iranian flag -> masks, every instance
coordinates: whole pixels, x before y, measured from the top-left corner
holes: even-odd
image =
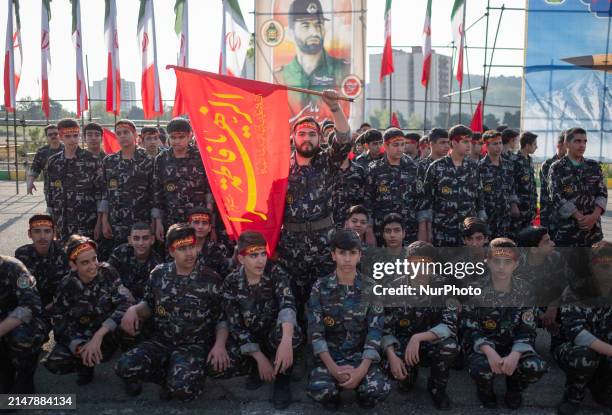
[[[221,60],[222,64],[221,73],[233,76],[241,76],[244,65],[251,36],[248,30],[239,6],[238,0],[223,0],[223,32],[224,36],[222,40]]]
[[[20,78],[22,61],[22,49],[20,27],[19,8],[19,4],[18,0],[7,0],[8,8],[6,34],[4,69],[4,104],[7,111],[14,112],[16,105],[16,95]],[[15,53],[15,49],[18,49],[18,57]]]
[[[51,64],[50,51],[50,31],[49,24],[51,16],[50,7],[50,0],[42,0],[41,15],[41,85],[42,109],[47,119],[49,119],[50,113],[50,100],[48,88],[48,70]]]
[[[177,0],[174,7],[175,13],[175,31],[179,39],[179,53],[177,61],[177,67],[188,67],[189,58],[188,53],[189,48],[188,25],[188,0]],[[177,85],[175,93],[175,99],[173,109],[173,118],[186,113],[186,109],[181,96],[180,90]]]
[[[459,84],[461,90],[463,78],[463,63],[465,31],[465,0],[454,0],[454,2],[451,14],[451,21],[454,44],[457,45],[456,72],[456,78]]]
[[[141,91],[143,109],[145,118],[149,119],[163,114],[163,110],[158,71],[157,66],[157,54],[155,41],[156,35],[155,29],[154,8],[152,0],[140,0],[140,5],[137,30],[142,66]]]
[[[424,87],[427,87],[430,77],[432,55],[431,38],[431,6],[432,0],[428,0],[427,6],[427,10],[424,23],[423,30],[423,60],[422,77],[421,82]]]
[[[88,110],[88,105],[87,86],[85,76],[83,63],[82,42],[81,17],[80,10],[80,4],[79,0],[72,0],[72,38],[76,56],[76,68],[77,112],[77,117],[80,117],[85,110]]]
[[[120,114],[121,100],[121,84],[119,54],[119,48],[117,24],[117,13],[115,0],[105,0],[105,15],[104,26],[105,40],[107,51],[107,73],[106,96],[106,111],[118,115]]]
[[[391,43],[391,8],[392,0],[386,0],[385,13],[385,40],[382,59],[381,65],[380,80],[382,83],[383,78],[388,75],[392,74],[394,72],[393,57],[393,53]]]

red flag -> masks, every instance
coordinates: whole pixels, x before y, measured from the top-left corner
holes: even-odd
[[[432,58],[431,35],[431,10],[432,0],[428,0],[426,16],[423,29],[423,62],[422,75],[421,82],[424,87],[427,87],[430,78],[431,62]]]
[[[289,144],[289,111],[287,91],[284,86],[271,84],[174,66],[168,66],[175,70],[178,86],[194,130],[196,138],[214,197],[229,236],[235,241],[244,230],[252,230],[260,232],[265,236],[270,254],[274,253],[282,225],[288,179],[290,153]]]
[[[401,128],[400,125],[398,118],[395,112],[392,113],[391,122],[391,126],[398,128]]]
[[[482,103],[480,100],[478,103],[472,119],[471,122],[470,127],[473,132],[483,133],[483,120],[482,107]]]
[[[394,71],[393,58],[393,53],[391,43],[391,6],[392,0],[386,0],[385,15],[385,42],[384,46],[382,59],[381,64],[380,81],[382,82],[384,76],[391,75]]]
[[[112,154],[117,152],[121,149],[116,135],[110,130],[106,128],[103,128],[103,149],[106,154]]]

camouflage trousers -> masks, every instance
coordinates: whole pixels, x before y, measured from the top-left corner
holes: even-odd
[[[12,379],[14,375],[18,376],[21,374],[28,375],[32,375],[36,369],[42,345],[46,341],[50,329],[46,322],[40,318],[33,318],[30,323],[23,323],[4,336],[0,338],[0,370],[3,379]]]
[[[62,375],[76,372],[78,373],[89,370],[82,362],[80,357],[72,353],[68,346],[60,343],[56,343],[53,349],[42,361],[43,365],[53,374]],[[118,341],[115,333],[107,333],[104,337],[101,346],[102,358],[102,362],[106,362],[111,359],[118,346]]]
[[[230,334],[232,340],[228,342],[227,352],[232,362],[231,376],[241,376],[246,374],[253,369],[257,370],[255,360],[249,355],[255,350],[250,350],[246,347],[240,347],[237,339]],[[259,346],[261,352],[273,363],[275,359],[277,349],[282,339],[282,325],[277,323],[275,327],[267,331],[264,330],[260,333],[256,333],[252,336]],[[299,326],[293,328],[292,347],[294,351],[294,357],[297,350],[303,343],[304,337]],[[220,377],[224,378],[229,377],[223,373]],[[291,369],[284,373],[289,373]]]
[[[526,388],[528,384],[535,383],[548,371],[548,365],[537,353],[530,351],[522,353],[515,371],[512,376],[508,377],[507,381],[512,383],[522,390]],[[492,387],[493,378],[495,376],[491,369],[486,354],[473,351],[467,357],[469,372],[479,388],[487,389]],[[495,349],[499,355],[503,357],[511,352],[511,348],[501,347],[496,344]]]
[[[555,243],[557,247],[589,247],[603,239],[603,233],[601,223],[597,222],[590,231],[584,231],[579,229],[575,221],[570,226],[566,225],[555,225],[554,229],[554,233],[551,233],[551,237]]]
[[[335,399],[340,393],[340,387],[337,380],[335,379],[324,364],[318,361],[316,365],[310,374],[307,386],[307,395],[311,398],[318,402],[323,402]],[[372,363],[367,373],[355,390],[359,398],[370,398],[379,401],[383,401],[391,391],[391,384],[389,379],[378,363]],[[360,360],[340,360],[335,363],[340,366],[345,365],[350,365],[357,368],[361,362]]]
[[[428,388],[433,391],[446,389],[451,369],[459,353],[459,347],[457,341],[453,338],[446,339],[432,342],[421,342],[419,353],[419,365],[414,367],[406,365],[408,376],[406,382],[412,384],[416,381],[418,374],[418,366],[431,367],[430,377],[428,383]],[[395,354],[404,361],[405,352],[409,339],[399,339],[401,346],[395,349]],[[383,365],[386,371],[391,376],[389,361],[385,359]]]
[[[290,232],[283,230],[280,241],[277,248],[278,262],[287,271],[291,278],[291,289],[295,299],[298,323],[306,333],[306,326],[305,307],[311,294],[312,286],[317,279],[330,273],[335,269],[330,253],[328,232],[334,228],[330,227],[316,232]]]
[[[554,357],[557,362],[566,375],[566,383],[565,388],[568,399],[575,402],[580,402],[584,399],[586,386],[590,388],[594,395],[612,396],[612,358],[604,356],[585,346],[578,346],[570,342],[566,342],[557,347],[554,352]]]
[[[116,374],[122,379],[132,382],[150,382],[162,385],[170,392],[173,398],[184,401],[195,399],[203,393],[203,386],[207,371],[206,362],[211,346],[206,343],[197,343],[178,345],[173,345],[154,339],[150,339],[143,342],[122,355],[115,367]]]

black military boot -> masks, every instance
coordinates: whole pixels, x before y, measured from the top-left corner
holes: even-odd
[[[580,405],[579,401],[573,400],[567,392],[566,392],[562,401],[557,408],[557,415],[573,415],[577,413],[579,409]]]
[[[519,409],[522,405],[522,386],[520,381],[516,375],[512,376],[506,376],[506,388],[507,386],[506,394],[504,399],[507,407],[512,410]]]
[[[77,378],[76,383],[78,386],[82,386],[87,385],[93,381],[94,375],[94,367],[80,366],[77,370]]]
[[[371,397],[364,397],[358,396],[357,401],[360,408],[365,409],[372,409],[376,406],[377,402],[377,400]]]
[[[445,388],[437,387],[433,383],[432,379],[429,379],[428,384],[428,390],[432,398],[435,407],[439,410],[450,410],[451,406],[450,399],[446,393]]]
[[[135,397],[141,394],[142,392],[142,384],[139,382],[132,381],[126,380],[124,378],[124,384],[125,390],[127,395],[131,397]]]
[[[282,410],[287,408],[291,404],[292,400],[292,395],[291,391],[290,384],[291,379],[289,374],[278,374],[274,382],[273,389],[273,394],[272,399],[274,408],[278,410]]]
[[[409,368],[407,377],[403,380],[399,381],[399,392],[405,394],[411,391],[414,387],[417,382],[418,378],[418,366],[414,366]]]
[[[325,409],[329,410],[330,411],[338,411],[341,403],[340,395],[335,395],[334,397],[326,399],[321,402]]]
[[[498,407],[498,403],[497,402],[497,398],[493,390],[493,385],[492,381],[490,382],[481,384],[477,384],[477,392],[478,398],[485,408],[493,409]]]
[[[264,384],[259,375],[257,363],[253,358],[252,360],[250,368],[245,384],[245,388],[248,390],[255,390],[260,388]]]

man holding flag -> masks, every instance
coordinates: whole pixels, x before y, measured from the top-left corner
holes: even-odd
[[[295,149],[291,157],[283,227],[280,242],[277,249],[279,261],[290,274],[293,292],[295,296],[299,323],[305,329],[305,320],[304,309],[311,292],[312,284],[320,277],[332,271],[334,266],[330,255],[328,233],[333,228],[332,207],[332,190],[335,172],[351,150],[351,138],[349,124],[338,102],[338,94],[333,90],[325,90],[323,100],[333,115],[335,127],[335,138],[327,150],[321,151],[320,145],[322,137],[320,125],[311,117],[303,117],[294,123],[291,136]]]

